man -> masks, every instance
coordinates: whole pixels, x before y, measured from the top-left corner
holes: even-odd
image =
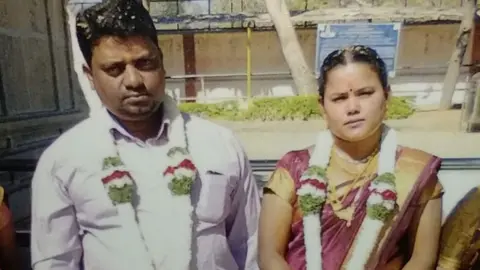
[[[170,270],[257,269],[257,222],[259,211],[259,196],[248,160],[240,144],[231,131],[205,120],[179,112],[174,101],[165,94],[165,72],[154,25],[147,11],[136,0],[113,0],[95,5],[77,16],[77,38],[87,64],[83,69],[105,108],[65,133],[43,153],[34,176],[32,186],[32,265],[35,270],[49,269],[128,270]]]

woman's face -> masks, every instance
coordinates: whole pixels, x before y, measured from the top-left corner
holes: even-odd
[[[386,109],[387,97],[376,72],[368,64],[360,63],[350,63],[346,65],[340,65],[329,71],[327,75],[327,79],[323,101],[323,107],[326,121],[329,128],[333,134],[343,140],[351,142],[357,142],[363,140],[376,133],[379,129],[386,113]]]

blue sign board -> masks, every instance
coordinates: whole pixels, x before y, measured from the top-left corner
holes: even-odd
[[[351,45],[366,45],[376,50],[385,62],[390,76],[394,78],[398,51],[398,46],[401,23],[353,23],[351,24],[319,24],[317,30],[316,63],[316,73],[319,74],[321,64],[328,54],[337,49],[341,49]]]

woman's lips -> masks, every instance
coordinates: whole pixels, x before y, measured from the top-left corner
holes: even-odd
[[[346,122],[345,125],[349,127],[350,128],[356,128],[360,127],[364,124],[365,120],[363,119],[354,119],[356,120],[351,120]]]

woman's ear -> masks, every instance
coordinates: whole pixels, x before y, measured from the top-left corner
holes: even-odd
[[[320,112],[323,117],[324,111],[324,101],[323,97],[319,95],[317,99]]]
[[[384,120],[387,120],[388,110],[388,106],[391,96],[391,89],[389,84],[387,87],[387,88],[384,89],[385,101],[383,108],[384,112]]]
[[[325,114],[324,101],[323,97],[319,96],[318,99],[318,103],[320,114],[325,122],[327,129],[328,127],[328,120],[326,116],[325,118]]]

